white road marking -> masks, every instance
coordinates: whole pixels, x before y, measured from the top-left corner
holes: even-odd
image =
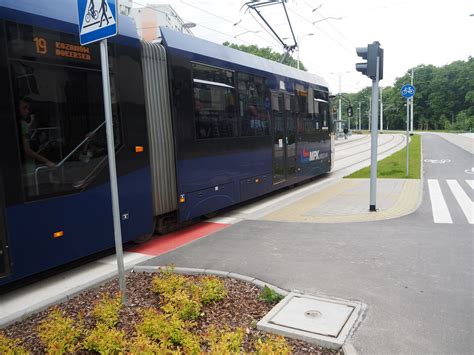
[[[424,162],[436,164],[442,164],[449,163],[452,161],[449,159],[437,159],[439,160],[433,159],[425,159]]]
[[[465,182],[469,184],[472,189],[474,189],[474,180],[464,180],[467,181]]]
[[[462,210],[467,219],[470,224],[474,224],[474,204],[469,197],[456,180],[446,180],[451,190]]]
[[[430,196],[433,215],[434,223],[453,223],[451,216],[441,190],[438,180],[429,179],[428,184]]]
[[[209,222],[221,224],[234,224],[241,221],[241,219],[233,217],[217,217],[210,219]]]

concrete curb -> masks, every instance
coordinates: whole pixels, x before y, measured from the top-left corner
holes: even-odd
[[[345,355],[357,355],[357,352],[352,344],[348,343],[342,346],[342,350]]]
[[[236,273],[210,269],[190,268],[179,267],[175,267],[173,271],[179,274],[198,275],[211,275],[223,277],[227,277],[246,282],[251,283],[258,287],[258,288],[262,289],[266,286],[279,294],[284,296],[288,295],[290,291],[285,290],[264,281],[255,278],[240,274]],[[135,272],[143,272],[152,273],[157,272],[163,269],[167,268],[167,266],[135,266],[132,271]]]

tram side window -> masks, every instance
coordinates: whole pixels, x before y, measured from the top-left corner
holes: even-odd
[[[196,134],[197,139],[236,137],[240,135],[239,122],[236,112],[236,97],[234,83],[234,72],[227,70],[195,63],[193,63],[193,77],[194,107]]]
[[[312,100],[312,94],[310,98],[309,96],[310,91],[305,90],[303,86],[297,84],[296,89],[297,114],[298,120],[298,133],[310,133],[314,132],[317,128],[315,121],[314,121],[312,113],[309,112],[310,108],[307,101]]]
[[[17,116],[20,145],[22,149],[22,172],[26,199],[35,199],[54,195],[74,192],[86,187],[104,165],[107,155],[107,150],[101,77],[100,71],[79,69],[59,66],[11,60],[12,79],[17,107]],[[116,93],[114,76],[111,76],[112,109],[114,124],[114,132],[116,148],[122,143],[119,123],[118,100]]]
[[[329,129],[330,122],[329,115],[329,104],[328,100],[329,98],[328,93],[319,91],[314,91],[314,115],[317,121],[319,126],[323,129]]]
[[[239,103],[239,108],[241,120],[241,128],[242,136],[264,136],[269,135],[270,117],[270,100],[267,94],[268,93],[265,78],[244,73],[238,72],[238,79]]]

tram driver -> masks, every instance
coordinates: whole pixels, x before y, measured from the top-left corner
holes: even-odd
[[[36,162],[42,163],[51,168],[55,166],[55,164],[45,157],[39,154],[32,149],[30,145],[30,129],[34,123],[34,117],[32,117],[30,110],[31,99],[27,97],[24,97],[19,100],[18,108],[21,128],[21,135],[24,157],[24,171],[27,181],[28,189],[32,188],[34,183],[33,179],[36,167]]]

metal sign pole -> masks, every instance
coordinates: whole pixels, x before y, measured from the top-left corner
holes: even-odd
[[[410,99],[407,99],[406,102],[407,109],[406,128],[406,174],[407,178],[409,174],[409,140],[410,120],[410,107],[409,103]]]
[[[108,157],[112,203],[113,215],[114,232],[116,252],[120,290],[123,304],[126,304],[126,295],[125,276],[123,255],[122,238],[120,218],[120,214],[117,179],[115,155],[115,149],[113,127],[111,99],[108,54],[107,39],[100,40],[101,66],[102,71],[103,91],[106,126]]]
[[[370,205],[369,210],[373,212],[376,211],[376,190],[377,168],[377,154],[378,134],[377,130],[378,118],[378,104],[377,106],[379,92],[378,94],[379,70],[380,59],[377,55],[376,78],[372,82],[372,98],[371,102],[373,103],[371,113],[371,155],[371,167],[370,190]]]
[[[413,104],[414,96],[412,96],[410,104],[411,104],[410,107],[411,111],[410,116],[410,133],[413,133],[413,121]],[[412,68],[411,77],[411,86],[415,85],[414,84],[414,68]]]

